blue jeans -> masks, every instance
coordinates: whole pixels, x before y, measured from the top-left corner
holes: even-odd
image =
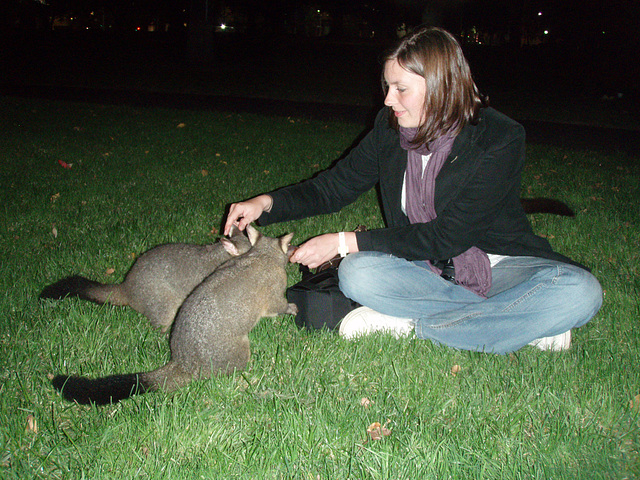
[[[485,299],[434,274],[425,261],[410,261],[379,252],[359,252],[347,256],[341,263],[339,269],[340,288],[346,296],[381,313],[393,316],[414,319],[416,336],[460,349],[504,354],[517,350],[538,338],[557,335],[585,324],[596,314],[602,304],[602,289],[596,278],[584,269],[556,261],[533,257],[507,257],[492,268],[492,287]]]

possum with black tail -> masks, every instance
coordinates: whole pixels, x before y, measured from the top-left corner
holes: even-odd
[[[39,297],[59,300],[70,296],[74,296],[100,304],[109,303],[119,306],[128,306],[146,316],[154,326],[165,332],[169,329],[181,304],[197,285],[223,263],[233,257],[246,252],[251,246],[249,239],[238,229],[234,228],[231,232],[229,239],[235,245],[235,249],[228,249],[220,242],[208,245],[200,245],[180,243],[159,245],[143,253],[132,266],[121,284],[103,284],[78,275],[68,277],[48,286],[41,293]]]
[[[53,380],[53,385],[68,400],[84,404],[92,403],[103,404],[120,401],[133,395],[161,389],[168,392],[175,390],[198,378],[206,378],[218,374],[228,374],[244,369],[250,358],[250,345],[248,334],[262,317],[297,313],[296,305],[287,302],[285,295],[287,280],[286,268],[292,234],[277,238],[263,236],[249,224],[247,231],[252,247],[248,252],[232,258],[223,264],[194,289],[181,306],[174,322],[170,337],[171,359],[168,364],[151,372],[117,375],[94,379],[58,375]],[[220,239],[225,248],[236,248],[229,239]]]

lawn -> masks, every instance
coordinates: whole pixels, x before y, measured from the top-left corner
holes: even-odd
[[[0,241],[0,478],[168,478],[416,479],[421,478],[632,478],[640,475],[640,337],[638,333],[639,166],[637,159],[614,151],[606,154],[529,144],[522,196],[551,196],[567,202],[578,212],[575,218],[533,215],[534,230],[548,238],[556,249],[591,267],[606,291],[604,307],[590,323],[575,332],[571,350],[559,354],[528,347],[506,356],[459,351],[412,338],[397,340],[386,334],[349,342],[330,332],[300,331],[290,315],[263,320],[251,334],[252,359],[245,372],[193,383],[174,394],[151,393],[105,407],[80,406],[64,401],[49,384],[51,374],[66,373],[93,376],[153,369],[169,360],[168,340],[136,312],[120,307],[100,306],[74,299],[58,302],[37,300],[40,289],[66,275],[79,274],[104,282],[120,282],[137,255],[155,245],[168,242],[210,243],[217,240],[227,203],[306,178],[341,156],[363,130],[362,125],[253,115],[49,102],[4,97],[0,99],[2,138]],[[265,227],[263,232],[273,236],[294,230],[296,243],[322,232],[351,229],[358,225],[382,226],[374,191],[338,214]],[[300,277],[294,265],[288,269],[291,285]],[[379,422],[380,436],[370,427]]]

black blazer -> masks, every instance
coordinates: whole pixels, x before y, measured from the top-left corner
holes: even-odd
[[[388,253],[410,260],[451,259],[474,245],[489,254],[535,256],[573,263],[570,259],[554,252],[547,240],[534,234],[520,202],[521,174],[525,159],[525,134],[522,125],[491,108],[483,109],[478,124],[465,126],[455,140],[450,155],[436,178],[434,203],[438,218],[426,223],[411,224],[401,207],[401,196],[407,162],[407,152],[400,148],[399,133],[388,125],[387,111],[385,107],[378,114],[373,128],[351,152],[332,167],[312,179],[271,192],[273,203],[271,212],[262,214],[258,222],[262,225],[334,212],[353,202],[360,195],[379,184],[380,198],[387,228],[357,233],[359,251],[373,250]]]

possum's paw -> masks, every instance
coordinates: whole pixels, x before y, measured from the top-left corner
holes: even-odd
[[[286,311],[284,312],[287,314],[295,315],[298,313],[298,309],[295,303],[289,303]]]

